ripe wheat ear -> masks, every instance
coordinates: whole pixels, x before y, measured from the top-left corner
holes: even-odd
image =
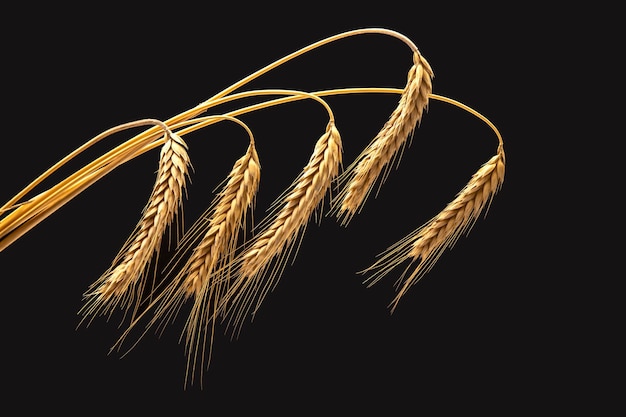
[[[174,258],[174,263],[194,247],[190,256],[156,300],[158,304],[150,325],[162,320],[163,325],[175,317],[183,303],[190,298],[194,300],[184,328],[188,361],[187,366],[187,381],[194,382],[196,369],[203,371],[210,361],[211,351],[217,308],[228,284],[230,269],[238,244],[239,231],[245,232],[247,212],[253,208],[260,178],[260,165],[258,155],[253,142],[251,142],[245,155],[236,161],[222,189],[206,212],[189,231],[181,243]],[[176,270],[173,264],[171,271]]]
[[[148,202],[143,211],[142,216],[135,229],[114,260],[111,266],[99,279],[94,282],[85,294],[85,303],[79,313],[85,316],[111,313],[118,306],[127,310],[134,309],[133,316],[140,302],[146,279],[146,272],[155,254],[158,258],[163,236],[178,214],[191,165],[186,144],[181,137],[173,133],[169,133],[169,137],[162,146],[156,182]]]
[[[248,247],[235,259],[236,269],[232,283],[219,309],[228,317],[228,324],[233,326],[233,334],[236,334],[247,314],[256,312],[265,297],[276,285],[287,261],[292,251],[298,236],[302,235],[312,214],[323,202],[325,196],[339,172],[342,161],[342,148],[341,137],[332,120],[330,121],[325,132],[318,140],[309,161],[301,173],[284,195],[280,205],[275,205],[276,209],[263,224],[260,231]]]
[[[413,134],[416,127],[421,120],[424,111],[428,106],[428,101],[432,88],[433,71],[427,61],[418,52],[414,52],[413,57],[414,64],[409,71],[407,78],[407,84],[399,100],[398,105],[380,131],[364,150],[339,178],[339,183],[343,188],[338,194],[333,202],[333,210],[341,220],[343,224],[347,224],[350,220],[361,208],[371,191],[378,178],[382,175],[380,183],[384,182],[394,164],[394,160],[400,156],[408,140]]]
[[[494,196],[499,190],[504,180],[505,168],[505,156],[502,144],[499,145],[497,153],[474,174],[466,185],[448,205],[438,214],[425,224],[385,251],[377,262],[362,272],[370,272],[374,273],[365,281],[370,286],[377,282],[390,271],[400,264],[408,260],[410,263],[396,283],[397,293],[391,304],[391,311],[394,311],[403,295],[430,270],[446,248],[452,247],[461,234],[468,233],[478,217],[489,205]]]

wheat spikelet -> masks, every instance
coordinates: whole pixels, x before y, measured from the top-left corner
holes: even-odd
[[[302,234],[312,214],[321,204],[332,183],[338,175],[342,160],[342,147],[340,134],[331,120],[325,132],[316,143],[313,153],[303,171],[294,182],[271,217],[271,221],[266,222],[262,230],[246,250],[237,259],[237,271],[223,304],[229,304],[230,314],[230,323],[234,325],[235,329],[239,328],[245,316],[251,309],[255,313],[265,296],[276,284],[298,236]]]
[[[172,223],[178,213],[190,168],[190,163],[185,142],[177,135],[170,132],[169,138],[162,146],[157,177],[150,199],[142,213],[142,217],[135,229],[113,262],[111,267],[95,282],[85,294],[86,302],[80,313],[87,315],[108,312],[117,306],[129,308],[138,304],[145,281],[145,272],[154,255],[158,255],[165,231]]]
[[[370,193],[376,181],[382,174],[381,183],[385,180],[395,160],[401,152],[414,131],[428,105],[428,99],[432,89],[432,81],[433,73],[429,63],[416,51],[413,57],[414,64],[409,71],[407,78],[407,84],[399,100],[398,105],[380,131],[350,167],[340,176],[340,183],[346,185],[337,196],[338,201],[333,203],[333,209],[342,220],[342,224],[347,224],[358,211]]]
[[[502,145],[499,145],[497,153],[477,171],[466,185],[457,195],[443,210],[424,225],[391,247],[381,255],[379,260],[363,272],[376,271],[367,281],[371,286],[398,265],[408,260],[410,263],[397,283],[398,292],[391,304],[393,311],[404,294],[430,270],[446,248],[452,247],[460,235],[469,231],[482,211],[487,208],[495,195],[503,183],[505,171],[505,157]]]

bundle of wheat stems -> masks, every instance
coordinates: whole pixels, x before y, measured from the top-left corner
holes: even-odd
[[[451,247],[461,234],[467,233],[481,213],[485,211],[504,181],[505,159],[502,137],[494,125],[477,111],[455,100],[432,93],[433,70],[410,39],[395,31],[382,28],[364,28],[345,32],[320,40],[269,64],[193,108],[164,121],[146,119],[123,124],[107,130],[87,142],[46,171],[0,208],[0,252],[66,203],[116,168],[153,149],[161,148],[156,181],[139,222],[109,268],[86,290],[81,323],[93,320],[95,316],[111,314],[118,309],[129,313],[129,324],[112,349],[119,348],[131,331],[141,323],[146,323],[142,334],[152,327],[164,329],[188,301],[191,305],[181,337],[185,340],[188,360],[185,384],[200,378],[209,364],[216,323],[223,322],[236,336],[246,318],[255,314],[266,296],[276,285],[288,260],[297,254],[297,244],[313,214],[320,210],[334,187],[339,190],[330,201],[330,212],[345,226],[360,210],[376,184],[381,185],[402,154],[432,99],[449,103],[478,117],[494,131],[498,140],[496,154],[480,168],[451,202],[428,222],[385,251],[373,265],[362,272],[371,273],[365,282],[371,286],[393,269],[408,261],[408,265],[397,282],[397,293],[391,304],[392,312],[411,286],[429,271],[445,249]],[[405,43],[411,49],[412,61],[404,88],[343,88],[310,92],[282,89],[235,91],[267,72],[311,50],[348,37],[367,34],[391,36]],[[310,159],[288,189],[276,202],[268,216],[249,232],[246,227],[248,214],[253,210],[261,173],[261,166],[252,130],[237,116],[304,99],[314,100],[327,110],[329,119],[325,130],[316,142]],[[183,136],[221,121],[237,123],[248,132],[249,143],[246,153],[236,161],[210,207],[176,243],[174,252],[155,286],[146,287],[148,271],[160,254],[164,236],[177,222],[192,165]],[[324,97],[347,94],[397,94],[400,99],[389,119],[357,158],[342,173],[342,140],[335,124],[335,116]],[[118,132],[141,126],[151,126],[48,189],[29,197],[33,190],[44,180],[90,146]],[[205,114],[225,103],[247,97],[275,97],[225,113]]]

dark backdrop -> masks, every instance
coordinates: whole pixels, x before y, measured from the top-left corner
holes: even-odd
[[[9,380],[8,399],[28,391],[27,409],[40,400],[51,410],[120,410],[159,405],[206,412],[222,410],[329,414],[373,411],[386,415],[460,406],[477,411],[502,407],[531,410],[557,394],[552,408],[572,399],[560,390],[566,380],[578,387],[580,367],[572,368],[566,341],[574,321],[567,305],[558,303],[568,286],[556,291],[551,281],[560,275],[556,266],[547,262],[558,238],[554,231],[539,237],[529,218],[555,189],[544,191],[538,178],[548,157],[538,152],[537,123],[545,105],[528,97],[553,75],[544,63],[543,47],[559,41],[559,36],[532,36],[543,30],[547,16],[513,9],[495,10],[478,6],[459,8],[396,5],[350,8],[342,12],[330,6],[308,3],[290,8],[237,6],[223,10],[161,6],[132,15],[123,7],[36,10],[36,18],[26,11],[15,14],[22,24],[5,37],[9,75],[5,79],[14,106],[10,124],[16,133],[3,139],[0,200],[6,201],[50,165],[104,129],[143,117],[165,119],[190,108],[270,62],[324,37],[359,27],[386,27],[412,38],[435,70],[434,92],[462,101],[488,117],[503,133],[507,155],[507,179],[485,218],[480,218],[468,237],[463,237],[404,298],[393,315],[387,307],[394,295],[394,273],[370,289],[356,272],[371,264],[377,254],[440,211],[494,152],[498,141],[483,122],[448,104],[432,101],[410,146],[380,192],[346,228],[330,217],[309,225],[297,257],[263,305],[254,322],[246,324],[238,341],[219,334],[205,384],[183,391],[185,358],[176,323],[159,338],[150,333],[123,359],[108,350],[122,330],[116,320],[96,319],[90,327],[76,329],[82,294],[107,267],[131,231],[150,193],[159,154],[147,153],[104,178],[0,254],[0,277],[5,286],[4,377]],[[255,81],[249,88],[291,88],[307,90],[354,86],[403,87],[412,55],[401,42],[378,34],[344,40],[310,53]],[[315,103],[301,102],[253,113],[244,118],[255,134],[263,172],[255,217],[259,218],[302,169],[326,123],[325,114]],[[247,139],[240,127],[221,122],[187,138],[195,170],[184,210],[190,223],[211,203],[213,191],[245,149]],[[347,167],[383,124],[398,100],[392,95],[329,97],[344,144],[344,160]],[[93,158],[129,136],[120,134],[85,156]]]

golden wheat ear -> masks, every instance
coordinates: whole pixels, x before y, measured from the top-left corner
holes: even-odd
[[[347,224],[350,220],[360,209],[371,192],[376,182],[380,178],[380,185],[384,182],[390,171],[401,155],[403,150],[421,119],[424,111],[428,108],[429,96],[432,90],[433,71],[427,61],[418,52],[414,52],[413,59],[414,63],[408,73],[406,86],[401,95],[398,105],[394,110],[388,120],[372,141],[339,178],[339,183],[343,188],[337,195],[333,205],[333,210],[341,220],[342,224]]]
[[[378,261],[364,271],[373,274],[365,281],[371,286],[397,266],[407,261],[411,262],[396,283],[398,291],[391,305],[392,313],[403,295],[430,270],[446,248],[451,248],[461,234],[469,232],[481,212],[486,211],[494,196],[499,190],[504,180],[505,168],[505,156],[502,144],[499,145],[497,153],[474,174],[466,185],[448,205],[438,214],[425,224],[382,253]]]
[[[172,280],[163,291],[151,325],[162,320],[162,327],[175,317],[183,303],[190,298],[194,299],[183,332],[186,343],[187,359],[187,381],[193,383],[197,376],[196,371],[200,373],[199,379],[210,361],[215,322],[214,317],[217,313],[217,307],[227,287],[230,274],[229,266],[233,261],[239,240],[240,232],[245,234],[247,212],[253,208],[260,179],[260,166],[258,154],[252,141],[245,155],[236,161],[222,189],[206,212],[194,225],[183,240],[174,259],[178,259],[191,250],[191,254]]]
[[[306,166],[287,191],[279,204],[275,205],[275,211],[271,213],[266,221],[259,225],[260,231],[246,249],[235,259],[236,269],[232,282],[220,308],[228,317],[228,324],[233,326],[234,334],[239,330],[244,319],[250,313],[255,313],[265,297],[276,285],[288,259],[295,256],[294,243],[302,236],[311,216],[323,203],[324,198],[338,174],[342,160],[342,145],[340,135],[332,120],[323,135],[318,139],[313,152]]]
[[[191,165],[187,151],[188,147],[181,137],[170,131],[168,137],[161,149],[157,178],[148,202],[143,211],[142,216],[135,229],[114,260],[111,266],[97,281],[93,283],[85,294],[85,303],[79,313],[85,316],[94,316],[100,314],[110,314],[117,307],[127,310],[138,308],[146,281],[146,273],[155,255],[158,257],[163,237],[166,231],[178,215]]]

